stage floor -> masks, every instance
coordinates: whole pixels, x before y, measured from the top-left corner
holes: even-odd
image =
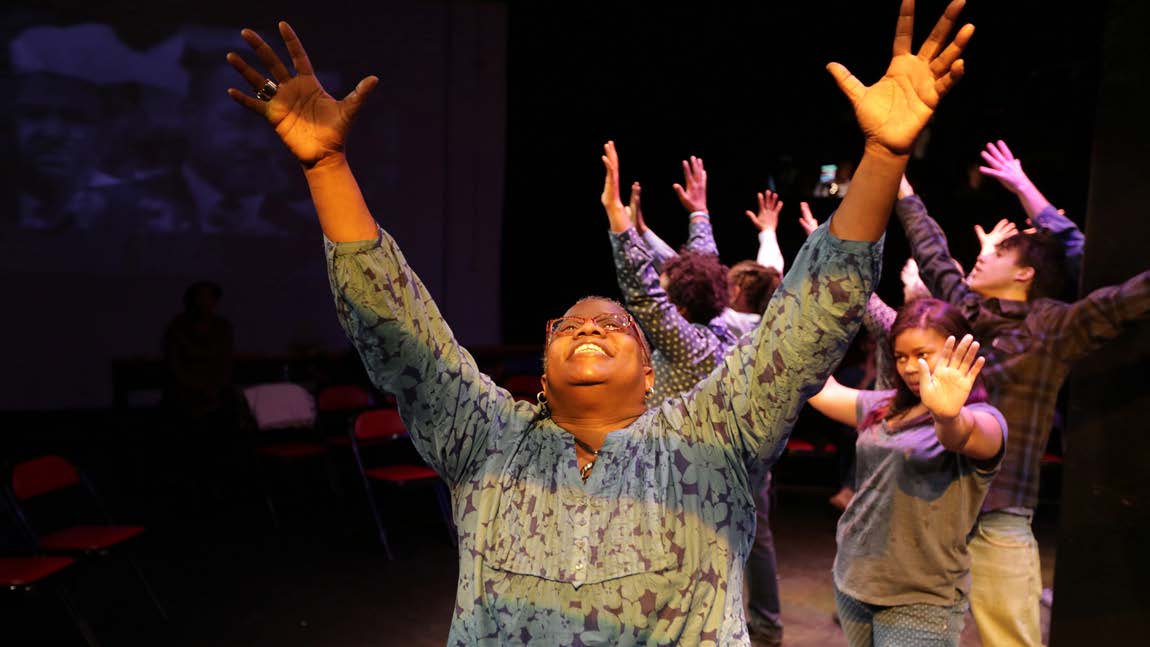
[[[438,647],[445,644],[455,588],[457,562],[431,498],[412,497],[411,507],[393,511],[408,522],[391,533],[400,558],[389,562],[373,541],[366,510],[350,500],[344,506],[327,504],[320,498],[305,505],[281,507],[282,526],[277,530],[258,504],[222,517],[168,519],[140,541],[136,553],[171,615],[170,623],[161,623],[128,568],[112,559],[85,569],[69,579],[77,605],[90,622],[103,645],[213,646],[218,645],[293,647],[306,645]],[[788,647],[832,647],[846,644],[833,619],[834,606],[830,575],[834,552],[835,510],[825,501],[831,492],[816,488],[781,489],[772,524],[778,549],[785,638]],[[21,644],[83,644],[49,598],[15,607],[18,623],[45,633],[40,640]],[[1040,510],[1035,525],[1042,548],[1045,587],[1052,585],[1057,507]],[[962,646],[981,645],[969,616]]]

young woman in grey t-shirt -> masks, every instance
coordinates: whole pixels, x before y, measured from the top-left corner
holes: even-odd
[[[936,299],[919,299],[904,305],[890,330],[897,389],[884,391],[858,391],[831,380],[809,403],[829,418],[857,427],[857,493],[840,518],[837,533],[838,547],[833,572],[840,621],[851,647],[892,645],[943,644],[958,645],[970,586],[967,537],[1003,456],[1007,427],[999,411],[985,402],[986,394],[978,376],[986,359],[978,357],[979,344],[971,337],[969,324],[955,307]]]

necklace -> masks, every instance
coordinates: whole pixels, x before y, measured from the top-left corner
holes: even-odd
[[[593,449],[586,443],[573,435],[572,436],[574,442],[585,451],[593,457],[583,466],[579,470],[580,476],[583,481],[586,481],[599,455],[599,451]]]

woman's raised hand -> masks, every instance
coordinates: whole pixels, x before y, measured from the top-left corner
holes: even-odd
[[[614,141],[608,141],[604,146],[604,154],[602,158],[605,169],[604,187],[601,196],[601,202],[607,212],[611,231],[619,233],[624,231],[632,226],[630,209],[624,206],[621,199],[620,184],[619,160]]]
[[[813,215],[808,203],[804,201],[805,202],[800,202],[800,207],[801,215],[799,219],[799,224],[805,232],[808,237],[818,228],[819,224]]]
[[[245,28],[241,34],[268,72],[267,77],[258,72],[236,53],[228,52],[227,60],[251,87],[255,97],[229,87],[228,94],[241,105],[266,118],[289,149],[305,167],[312,167],[330,156],[343,154],[348,131],[365,98],[378,83],[378,76],[369,76],[360,81],[355,89],[339,101],[326,92],[315,75],[310,61],[298,37],[287,23],[281,21],[278,25],[281,36],[290,55],[295,75],[290,72],[273,49],[254,31]],[[274,92],[265,92],[264,87],[268,79],[275,83]]]
[[[925,359],[918,358],[920,372],[919,393],[922,402],[936,419],[949,420],[954,419],[962,409],[985,362],[985,357],[978,357],[979,343],[970,335],[965,335],[956,348],[955,339],[952,335],[945,342],[932,372]]]
[[[974,31],[973,25],[967,24],[958,31],[953,41],[947,45],[946,41],[964,4],[965,0],[952,0],[917,54],[911,54],[914,16],[914,0],[902,0],[893,47],[893,56],[885,75],[873,85],[867,87],[839,63],[829,63],[828,69],[853,105],[856,117],[869,145],[877,145],[897,154],[907,154],[919,133],[925,126],[942,98],[964,74],[964,63],[960,57]]]

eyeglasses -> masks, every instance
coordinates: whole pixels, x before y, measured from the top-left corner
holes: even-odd
[[[554,337],[574,335],[587,321],[591,321],[602,330],[609,333],[620,332],[632,327],[634,328],[634,335],[640,346],[645,362],[650,363],[649,352],[639,331],[638,326],[632,317],[626,313],[603,313],[592,317],[566,316],[549,320],[546,325],[546,344]]]
[[[568,316],[552,319],[547,322],[547,339],[556,336],[574,335],[587,321],[593,321],[598,327],[606,332],[616,332],[624,330],[634,324],[633,319],[627,313],[604,313],[591,317]]]

